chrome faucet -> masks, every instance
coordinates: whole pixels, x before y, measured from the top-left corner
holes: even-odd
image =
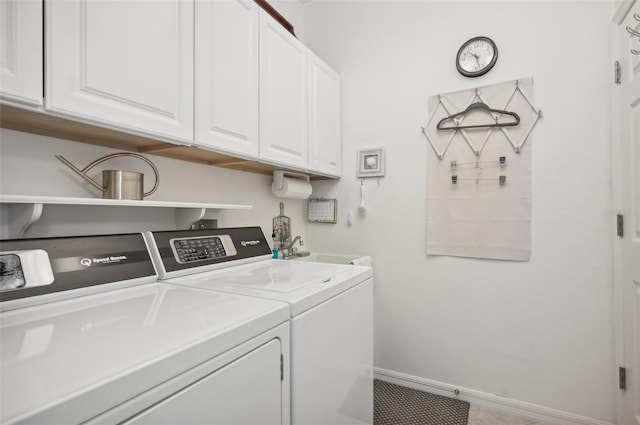
[[[285,258],[294,257],[297,255],[297,248],[293,247],[297,240],[298,242],[299,240],[299,245],[302,246],[304,245],[304,242],[301,236],[296,236],[285,248],[287,251]]]
[[[304,246],[304,242],[301,236],[296,236],[292,241],[287,247],[288,249],[292,249],[296,241],[299,241],[300,246]]]

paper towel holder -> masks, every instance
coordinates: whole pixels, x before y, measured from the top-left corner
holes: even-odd
[[[282,190],[284,183],[284,176],[290,177],[294,177],[302,180],[309,184],[310,180],[309,175],[282,170],[274,170],[273,173],[273,183],[272,188],[276,190]]]

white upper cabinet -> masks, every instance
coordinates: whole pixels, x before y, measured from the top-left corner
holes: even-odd
[[[341,176],[341,113],[340,76],[314,54],[310,52],[309,60],[309,170],[337,177]]]
[[[78,119],[175,142],[193,143],[193,82],[194,18],[192,1],[174,0],[152,1],[70,0],[60,1],[46,0],[46,44],[47,55],[45,67],[46,83],[45,105],[47,109],[74,119]]]
[[[42,59],[43,55],[42,34],[43,19],[42,10],[42,1],[34,0],[1,0],[0,5],[0,99],[12,103],[37,106],[43,104],[43,66]]]
[[[0,102],[18,107],[179,145],[192,145],[246,160],[252,160],[278,167],[336,177],[341,173],[340,77],[279,23],[251,0],[0,0]],[[67,131],[71,136],[83,130],[70,125]],[[31,114],[30,119],[37,120],[42,114]]]
[[[266,161],[306,170],[309,166],[308,157],[308,49],[271,17],[261,10],[260,16],[260,157]]]
[[[259,152],[258,126],[259,116],[259,93],[258,89],[259,75],[259,6],[252,0],[227,0],[205,1],[197,0],[196,5],[196,107],[195,143],[200,145],[207,146],[219,151],[257,159]]]

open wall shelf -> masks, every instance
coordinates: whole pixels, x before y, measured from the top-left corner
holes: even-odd
[[[188,229],[201,219],[218,219],[221,212],[227,210],[249,210],[253,207],[249,205],[217,204],[181,202],[152,201],[144,200],[118,200],[94,198],[54,197],[40,196],[0,195],[0,203],[6,210],[7,238],[23,238],[31,226],[42,218],[45,210],[61,209],[77,214],[86,212],[89,217],[92,209],[109,207],[121,209],[140,208],[166,208],[175,210],[175,229]]]

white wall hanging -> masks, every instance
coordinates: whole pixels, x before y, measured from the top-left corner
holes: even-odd
[[[377,148],[371,148],[360,150],[358,152],[358,160],[357,175],[359,178],[378,177],[384,177],[385,173],[385,147],[379,147]]]
[[[433,96],[429,98],[430,115],[422,130],[432,149],[428,150],[427,254],[529,261],[531,248],[531,133],[542,113],[534,104],[531,96],[533,84],[532,77],[478,88]]]

